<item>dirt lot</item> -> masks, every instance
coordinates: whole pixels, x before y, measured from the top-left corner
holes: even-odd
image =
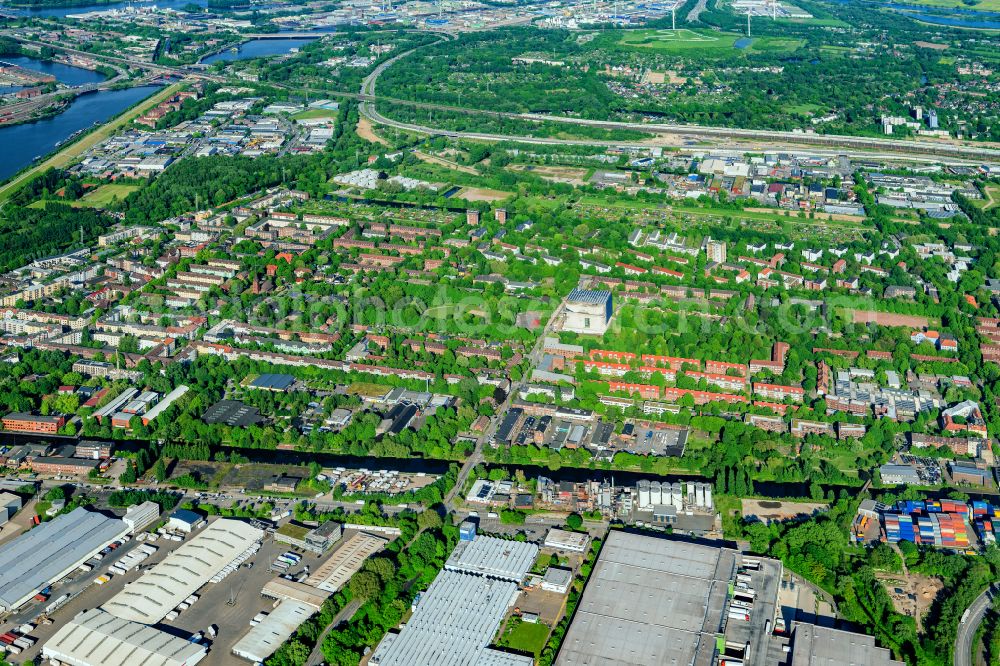
[[[551,182],[565,183],[580,186],[584,185],[588,170],[580,168],[553,166],[513,165],[508,167],[511,171],[529,172]]]
[[[515,604],[522,612],[538,614],[540,621],[549,626],[554,626],[562,616],[567,596],[553,592],[545,591],[538,588],[522,591]]]
[[[414,150],[414,155],[423,161],[471,175],[482,175],[474,168],[469,166],[465,166],[438,156],[432,155],[419,151]]]
[[[753,516],[766,523],[772,521],[782,521],[808,517],[820,512],[828,510],[828,504],[822,503],[787,502],[768,500],[742,499],[742,514],[746,517]]]
[[[356,129],[358,136],[370,142],[388,146],[389,144],[386,140],[376,134],[370,121],[364,117],[360,117]]]
[[[511,196],[511,193],[502,191],[484,188],[464,187],[453,196],[459,198],[469,201],[501,201]]]
[[[852,316],[853,323],[874,323],[881,326],[902,327],[914,329],[919,329],[934,325],[931,319],[927,317],[855,309],[849,311]]]
[[[928,611],[937,595],[943,588],[943,584],[939,579],[923,575],[910,573],[906,574],[877,573],[876,577],[884,584],[897,612],[915,618],[918,631],[922,630],[921,621]]]

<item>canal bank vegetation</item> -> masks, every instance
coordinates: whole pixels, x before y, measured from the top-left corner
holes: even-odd
[[[900,542],[899,548],[908,571],[940,579],[944,585],[922,621],[924,632],[917,632],[915,619],[896,611],[883,583],[875,577],[878,571],[899,572],[903,566],[899,556],[885,544],[869,547],[851,544],[848,537],[860,498],[850,498],[845,495],[832,504],[828,512],[801,522],[793,523],[749,521],[736,523],[726,537],[749,540],[751,551],[781,559],[788,568],[819,587],[832,598],[841,617],[873,634],[883,646],[890,647],[896,656],[915,666],[944,666],[951,663],[958,626],[965,610],[1000,574],[1000,548],[991,545],[981,554],[946,553],[929,547],[919,547],[909,542]]]

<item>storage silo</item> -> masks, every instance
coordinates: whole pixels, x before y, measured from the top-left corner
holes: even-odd
[[[646,509],[650,507],[650,482],[647,480],[640,480],[637,485],[638,497],[638,509]]]
[[[671,504],[679,510],[683,508],[683,495],[682,484],[679,482],[675,482],[671,484]]]
[[[652,481],[650,484],[650,504],[653,506],[662,505],[662,487],[660,481]]]

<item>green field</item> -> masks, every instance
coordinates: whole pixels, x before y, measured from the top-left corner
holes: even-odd
[[[698,31],[684,28],[675,30],[665,29],[646,29],[623,31],[616,33],[610,33],[612,37],[620,35],[620,39],[615,42],[618,46],[667,52],[700,51],[728,51],[734,49],[737,41],[744,38],[740,34],[705,31]],[[746,49],[753,51],[793,51],[802,46],[803,41],[796,39],[777,37],[753,37],[751,45]]]
[[[981,201],[983,210],[989,210],[1000,206],[1000,185],[987,185],[985,188],[985,198]]]
[[[549,632],[549,627],[543,624],[537,624],[528,623],[512,618],[500,641],[503,646],[539,657],[544,648]]]
[[[291,117],[296,120],[324,118],[335,118],[339,111],[334,110],[318,108],[316,109],[309,109],[295,114]]]
[[[939,8],[955,8],[984,11],[1000,11],[1000,0],[980,0],[972,5],[967,4],[961,0],[908,0],[908,4]]]
[[[642,29],[644,30],[624,31],[616,44],[627,47],[666,51],[709,50],[732,49],[739,36],[734,34],[722,33],[712,34],[708,32],[696,31],[688,29],[666,30]]]
[[[139,185],[115,184],[104,184],[86,193],[79,201],[72,205],[88,207],[101,208],[110,204],[116,197],[118,201],[124,200],[130,193],[139,189]]]

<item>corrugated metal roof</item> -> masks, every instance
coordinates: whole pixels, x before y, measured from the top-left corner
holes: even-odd
[[[297,628],[318,611],[315,607],[294,600],[284,600],[257,625],[251,628],[232,648],[232,653],[255,662],[262,662],[270,656],[294,633]]]
[[[39,590],[77,566],[112,541],[124,535],[130,530],[124,522],[80,507],[34,528],[0,548],[0,606],[7,608],[16,607]]]
[[[478,574],[520,582],[533,565],[538,553],[538,547],[533,544],[507,540],[486,536],[478,536],[471,542],[463,541],[458,544],[445,564],[445,568],[450,570]]]
[[[230,519],[218,519],[191,540],[170,554],[162,561],[103,605],[104,609],[124,619],[147,624],[155,624],[188,596],[204,585],[217,573],[264,536],[264,532],[244,522]]]
[[[364,533],[357,533],[345,540],[337,550],[306,580],[306,584],[331,593],[337,592],[363,564],[366,559],[384,548],[387,542],[384,538]]]
[[[519,590],[517,584],[509,580],[498,580],[470,574],[445,570],[441,572],[423,595],[415,612],[399,634],[389,634],[376,649],[369,663],[373,666],[476,666],[533,666],[534,660],[530,657],[511,654],[487,648]]]
[[[55,635],[44,644],[43,655],[73,664],[86,664],[90,666],[123,666],[135,664],[146,666],[192,666],[200,661],[207,652],[206,647],[141,624],[124,620],[100,609],[91,609],[81,613],[57,631]]]

